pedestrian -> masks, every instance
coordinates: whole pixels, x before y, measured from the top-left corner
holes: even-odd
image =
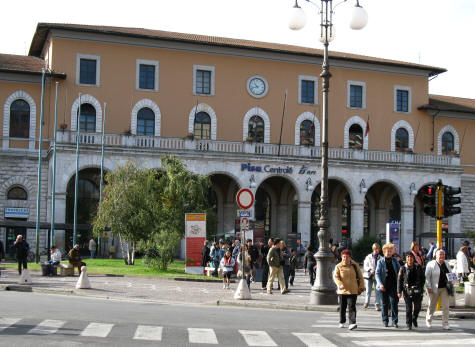
[[[340,305],[339,309],[340,315],[340,320],[339,327],[342,328],[345,326],[346,318],[346,311],[348,306],[349,330],[353,330],[357,328],[356,319],[356,306],[357,296],[362,293],[365,289],[362,273],[357,263],[351,259],[351,251],[346,249],[341,252],[342,261],[336,265],[333,277],[335,283],[337,287],[337,293],[339,297],[339,301]]]
[[[392,322],[394,327],[398,329],[398,307],[397,284],[397,274],[399,273],[400,265],[398,261],[393,256],[394,245],[392,243],[388,243],[383,246],[383,255],[385,256],[378,260],[375,273],[378,289],[381,293],[382,309],[382,320],[385,327],[387,327],[389,321],[388,310],[390,305]]]
[[[270,271],[269,278],[267,284],[267,293],[272,295],[272,288],[275,277],[277,277],[281,290],[281,294],[285,294],[289,292],[285,284],[283,273],[283,259],[282,254],[283,244],[280,239],[275,239],[274,245],[269,251],[267,255],[267,262],[269,265]]]
[[[272,237],[268,239],[268,244],[261,247],[262,261],[262,280],[261,284],[262,286],[262,290],[267,290],[267,285],[269,273],[269,265],[267,261],[267,257],[269,250],[273,247],[274,243],[274,237],[273,239]]]
[[[230,289],[230,280],[233,269],[235,264],[235,260],[232,258],[231,253],[228,249],[222,259],[221,258],[220,264],[223,274],[223,289]]]
[[[377,242],[372,245],[372,253],[368,254],[365,258],[364,263],[364,271],[363,276],[365,280],[366,293],[365,298],[364,308],[368,308],[370,301],[373,289],[373,284],[375,291],[375,307],[376,311],[381,311],[381,303],[380,292],[377,287],[375,276],[376,266],[378,260],[381,259],[380,250],[380,246]]]
[[[239,255],[241,246],[240,241],[241,240],[236,239],[235,242],[234,247],[232,252],[232,256],[236,261],[237,256]]]
[[[286,288],[290,287],[289,286],[290,268],[290,262],[291,254],[284,241],[281,241],[282,247],[282,253],[283,263],[282,268],[283,270],[284,280]]]
[[[256,246],[252,244],[252,239],[248,239],[247,242],[247,249],[249,254],[251,258],[251,282],[254,283],[255,277],[257,272],[259,253],[259,251]]]
[[[90,258],[93,259],[94,259],[97,247],[95,240],[92,237],[89,242],[88,248],[90,252]]]
[[[68,256],[69,261],[73,266],[73,267],[77,266],[78,270],[78,274],[81,275],[81,268],[82,266],[86,266],[86,263],[82,262],[78,244],[77,244],[69,251]]]
[[[219,260],[219,252],[220,250],[216,242],[213,242],[210,253],[210,266],[212,263],[214,269],[212,275],[214,276],[218,276]]]
[[[0,264],[2,260],[4,263],[5,261],[5,254],[3,242],[0,239]],[[0,277],[1,275],[1,270],[0,272]]]
[[[450,273],[450,265],[445,259],[445,251],[442,249],[437,249],[435,252],[436,259],[429,262],[426,267],[425,274],[425,283],[429,298],[428,307],[426,315],[426,326],[431,329],[433,315],[436,308],[438,299],[441,298],[442,316],[442,323],[443,329],[448,330],[450,329],[449,324],[449,292],[452,288],[447,278],[447,274]]]
[[[238,277],[245,279],[248,287],[250,290],[251,276],[251,258],[249,254],[247,249],[247,245],[243,245],[245,246],[240,247],[240,251],[239,255],[237,259],[238,269]],[[243,250],[244,252],[244,268],[242,264],[243,252]]]
[[[22,265],[23,269],[27,269],[27,258],[30,247],[27,241],[23,240],[23,236],[20,234],[18,234],[16,240],[13,245],[16,250],[16,257],[18,264],[18,271],[20,276],[22,271]]]
[[[310,244],[307,246],[307,250],[304,257],[304,273],[306,274],[308,270],[310,284],[311,284],[312,287],[314,284],[315,278],[315,274],[316,258],[315,260],[313,249],[311,245]]]
[[[209,242],[206,240],[205,239],[204,244],[202,250],[202,256],[201,265],[203,268],[203,274],[207,273],[206,272],[205,268],[206,268],[210,259],[210,250],[208,246]]]
[[[297,250],[292,248],[291,250],[290,267],[290,275],[289,282],[291,286],[293,286],[295,277],[296,269],[298,265],[298,259],[299,255]]]
[[[52,247],[51,245],[50,256],[50,260],[46,263],[48,264],[46,276],[52,276],[54,272],[54,266],[56,266],[60,264],[61,258],[62,256],[60,250],[56,248],[57,247],[53,245]]]
[[[467,247],[465,254],[466,255],[469,268],[469,269],[471,268],[475,269],[475,262],[471,260],[473,259],[471,258],[475,258],[475,254],[472,254],[469,241],[465,240],[462,245]]]
[[[470,272],[469,265],[466,254],[468,246],[462,246],[458,252],[456,256],[456,270],[457,276],[462,284],[466,281],[467,281],[467,277]]]
[[[410,246],[411,252],[414,256],[415,260],[420,266],[424,268],[425,266],[425,257],[421,251],[420,250],[418,242],[414,241],[413,241]]]
[[[433,260],[434,252],[436,248],[435,244],[433,242],[429,242],[429,250],[427,254],[427,262],[431,262],[429,261]]]
[[[398,298],[404,297],[406,308],[406,326],[408,330],[412,330],[413,325],[416,329],[418,326],[417,319],[420,311],[423,295],[424,278],[423,267],[416,261],[413,253],[409,252],[406,256],[406,264],[400,268],[398,276],[398,282],[397,286]]]

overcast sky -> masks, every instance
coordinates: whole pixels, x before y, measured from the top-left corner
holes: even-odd
[[[295,0],[109,0],[83,0],[79,1],[63,0],[24,0],[20,1],[2,1],[2,14],[0,22],[0,53],[27,54],[37,23],[44,22],[67,23],[135,27],[255,40],[323,48],[318,40],[319,30],[319,19],[316,7],[302,0],[298,1],[307,14],[307,27],[295,32],[288,29],[288,14]],[[471,98],[475,98],[475,88],[473,84],[475,77],[475,46],[473,39],[475,32],[475,0],[360,0],[360,4],[367,10],[369,18],[368,26],[360,31],[352,31],[348,26],[348,14],[356,0],[349,0],[336,8],[335,20],[337,37],[329,46],[332,50],[425,64],[445,68],[449,71],[429,82],[430,93]]]

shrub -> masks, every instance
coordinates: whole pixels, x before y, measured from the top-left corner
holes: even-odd
[[[352,257],[355,261],[359,262],[363,261],[366,255],[372,252],[372,245],[375,243],[379,243],[380,241],[377,237],[369,235],[366,235],[359,239],[357,243],[353,245],[352,250]]]

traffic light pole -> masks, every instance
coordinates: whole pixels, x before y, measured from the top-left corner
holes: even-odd
[[[442,229],[443,207],[443,185],[438,184],[437,187],[437,216],[436,214],[437,222],[437,248],[442,248],[443,244],[442,237]]]

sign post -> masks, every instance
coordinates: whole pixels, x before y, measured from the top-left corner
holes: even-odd
[[[202,248],[206,239],[206,213],[189,213],[185,215],[185,235],[186,239],[185,256],[185,272],[195,274],[203,274],[203,267],[201,266]]]
[[[250,211],[247,210],[252,207],[255,201],[253,192],[246,188],[244,188],[239,190],[236,196],[236,201],[238,205],[242,210],[239,211],[241,235],[241,272],[242,276],[237,289],[234,295],[234,299],[241,300],[247,300],[251,299],[251,295],[245,279],[245,253],[244,249],[245,245],[245,240],[246,233],[249,229],[249,225]]]

